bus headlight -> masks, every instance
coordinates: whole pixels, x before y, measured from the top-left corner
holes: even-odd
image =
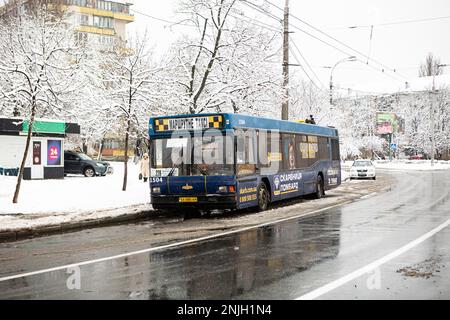
[[[161,193],[161,191],[160,187],[153,187],[152,189],[152,193]]]
[[[221,193],[235,193],[236,191],[235,186],[221,186],[218,188],[218,192]]]

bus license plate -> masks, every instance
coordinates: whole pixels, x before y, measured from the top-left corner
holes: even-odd
[[[179,202],[182,203],[194,203],[198,202],[198,201],[197,197],[181,197],[180,199],[179,197]]]

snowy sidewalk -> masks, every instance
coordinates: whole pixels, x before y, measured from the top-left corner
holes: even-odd
[[[122,191],[123,171],[123,163],[117,162],[110,162],[114,169],[114,174],[105,177],[85,178],[84,176],[70,175],[63,180],[45,180],[23,181],[18,204],[11,204],[17,177],[0,176],[0,231],[15,230],[22,228],[34,228],[38,226],[57,226],[67,223],[76,223],[86,221],[91,221],[137,214],[141,212],[151,210],[149,190],[148,183],[138,180],[138,166],[130,162],[128,168],[128,185],[126,193]]]
[[[450,170],[450,161],[436,161],[434,166],[431,166],[431,160],[394,160],[391,162],[387,160],[381,160],[379,161],[373,161],[375,168],[383,170],[384,169],[388,170],[405,171],[429,171]],[[353,161],[344,161],[342,165],[343,170],[349,170],[353,163]]]

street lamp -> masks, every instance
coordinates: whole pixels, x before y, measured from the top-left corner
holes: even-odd
[[[435,115],[433,98],[431,98],[430,100],[430,104],[431,130],[431,144],[432,142],[431,149],[431,166],[434,166],[435,158]],[[446,67],[450,66],[449,64],[439,64],[436,66],[436,70],[432,70],[433,74],[432,92],[434,96],[434,94],[436,90],[435,81],[436,71],[440,68]]]
[[[333,105],[333,73],[336,67],[340,64],[346,62],[353,62],[357,61],[357,57],[355,56],[350,56],[339,61],[331,68],[330,81],[330,105]]]

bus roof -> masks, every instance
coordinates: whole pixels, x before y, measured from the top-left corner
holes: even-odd
[[[276,130],[283,132],[301,133],[324,136],[338,137],[338,131],[334,128],[291,121],[279,120],[253,116],[227,113],[216,113],[212,114],[208,114],[165,116],[150,118],[149,125],[149,136],[167,136],[171,134],[176,130],[203,130],[213,128],[221,130],[230,130],[240,128],[246,129],[249,128],[255,129]],[[174,125],[177,129],[173,129]],[[193,121],[195,118],[195,124]]]

